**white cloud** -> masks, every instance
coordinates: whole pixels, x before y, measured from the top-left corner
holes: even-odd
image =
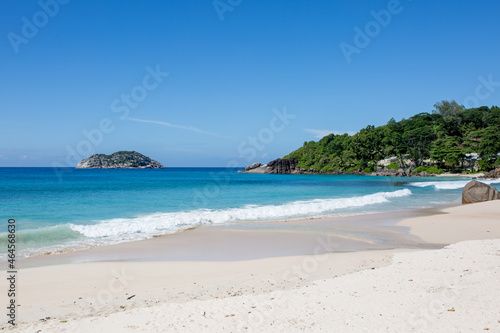
[[[311,133],[315,135],[315,137],[320,139],[332,133],[336,135],[341,135],[345,133],[350,134],[348,135],[353,135],[356,133],[352,131],[338,131],[334,130],[314,129],[304,129],[304,131]]]
[[[190,126],[186,126],[178,125],[166,122],[153,120],[148,120],[132,118],[126,118],[126,120],[135,121],[135,122],[152,123],[164,126],[181,129],[207,135],[234,140],[233,138],[226,136],[221,135],[217,133],[210,132],[204,131],[194,127]]]
[[[26,160],[42,160],[39,157],[31,155],[25,154],[19,156],[19,159]]]

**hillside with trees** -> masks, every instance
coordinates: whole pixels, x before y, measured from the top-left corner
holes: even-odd
[[[386,125],[376,127],[370,125],[351,136],[347,134],[340,135],[330,134],[317,141],[304,142],[302,147],[289,154],[283,158],[296,158],[298,162],[297,167],[304,170],[313,170],[319,172],[341,172],[358,171],[371,172],[376,171],[379,160],[388,159],[392,162],[384,167],[391,169],[401,169],[414,172],[425,171],[430,173],[488,171],[500,165],[500,108],[496,106],[465,109],[454,101],[442,101],[435,104],[432,113],[421,113],[402,121],[389,120]]]

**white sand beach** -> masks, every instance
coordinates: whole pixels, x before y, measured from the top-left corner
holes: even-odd
[[[317,253],[331,245],[330,253],[304,256],[292,256],[234,261],[205,261],[97,262],[54,265],[22,269],[19,273],[18,325],[13,328],[3,324],[2,329],[15,332],[137,332],[141,331],[220,332],[333,332],[433,332],[500,331],[500,204],[500,200],[443,209],[442,213],[405,220],[398,223],[426,242],[450,245],[441,249],[425,250],[396,249],[336,253],[333,243],[316,244]],[[3,278],[0,285],[6,288],[6,282]]]

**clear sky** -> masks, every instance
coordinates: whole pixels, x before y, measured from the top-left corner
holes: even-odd
[[[383,125],[392,117],[399,120],[421,112],[430,112],[437,101],[449,98],[467,106],[500,105],[500,46],[499,1],[425,0],[378,1],[327,0],[307,1],[273,0],[174,0],[167,1],[95,0],[78,1],[73,0],[3,1],[0,5],[0,166],[74,166],[79,158],[92,153],[109,153],[119,150],[137,150],[168,166],[225,166],[232,160],[242,166],[256,161],[265,162],[283,156],[310,140],[315,140],[330,132],[355,132],[368,125]]]

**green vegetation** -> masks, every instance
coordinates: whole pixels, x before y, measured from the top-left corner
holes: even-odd
[[[384,126],[368,126],[352,136],[347,134],[339,135],[330,134],[317,142],[304,142],[303,146],[283,158],[298,158],[298,167],[305,170],[313,169],[317,171],[361,171],[370,172],[376,170],[378,161],[392,157],[396,159],[385,167],[394,170],[401,168],[417,172],[440,173],[445,171],[460,172],[489,171],[500,164],[500,108],[496,106],[466,109],[453,101],[442,101],[435,104],[432,113],[421,113],[398,122],[392,119]]]
[[[430,174],[440,174],[444,173],[444,170],[435,166],[420,166],[418,167],[411,172],[415,173],[426,172]]]
[[[388,166],[385,167],[388,169],[395,170],[399,169],[399,165],[395,162],[391,162]]]

